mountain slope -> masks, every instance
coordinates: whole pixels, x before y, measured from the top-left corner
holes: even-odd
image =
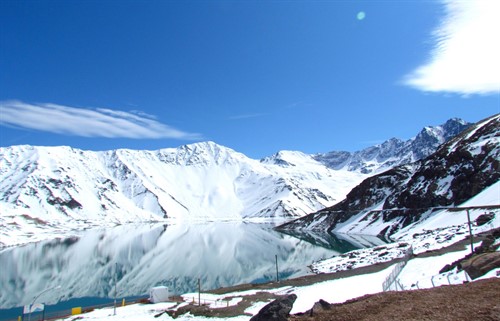
[[[401,229],[420,220],[425,214],[430,216],[429,207],[439,207],[458,206],[500,180],[500,115],[495,115],[472,126],[439,148],[434,154],[417,162],[399,166],[380,174],[368,178],[352,190],[343,201],[333,206],[280,226],[279,229],[307,229],[329,231],[333,230],[348,233],[391,235]],[[500,194],[496,203],[500,202]]]

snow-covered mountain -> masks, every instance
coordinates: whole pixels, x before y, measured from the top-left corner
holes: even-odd
[[[97,225],[165,219],[238,219],[282,217],[298,217],[331,205],[341,200],[349,190],[364,178],[363,174],[330,169],[306,155],[298,156],[299,166],[284,167],[251,159],[230,149],[211,142],[205,142],[157,151],[117,150],[102,152],[84,151],[67,147],[48,147],[16,146],[0,149],[0,227],[0,244],[13,233],[29,230],[26,225],[50,228],[55,226]],[[294,158],[301,153],[293,153]]]
[[[399,166],[380,174],[368,178],[352,190],[343,201],[333,206],[282,225],[279,229],[305,229],[341,232],[351,234],[364,234],[390,236],[409,226],[432,216],[443,207],[465,206],[466,202],[488,188],[493,188],[496,199],[490,200],[484,205],[500,205],[500,181],[500,115],[495,115],[470,127],[457,136],[441,146],[435,153],[417,162]],[[487,206],[482,210],[490,210]]]
[[[375,174],[389,169],[396,166],[414,162],[430,155],[437,150],[440,145],[446,142],[467,128],[471,124],[460,119],[456,118],[452,118],[442,125],[436,126],[427,126],[415,137],[405,141],[397,138],[392,138],[380,144],[352,153],[344,151],[336,151],[314,155],[314,158],[332,169],[354,171]]]
[[[206,142],[153,151],[135,150],[85,151],[67,147],[50,147],[16,146],[0,148],[0,246],[19,244],[20,240],[38,241],[58,231],[63,234],[70,230],[121,223],[170,219],[209,220],[229,220],[300,217],[332,205],[342,200],[350,190],[364,179],[395,164],[403,163],[426,155],[437,148],[438,144],[454,135],[468,123],[453,118],[442,126],[427,127],[413,139],[405,142],[395,139],[353,154],[340,162],[335,155],[345,154],[333,152],[325,154],[310,155],[295,151],[282,151],[261,160],[253,160],[238,152],[211,142]]]

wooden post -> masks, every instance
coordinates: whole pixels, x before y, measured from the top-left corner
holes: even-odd
[[[201,281],[199,277],[198,279],[198,301],[200,307],[201,305]]]

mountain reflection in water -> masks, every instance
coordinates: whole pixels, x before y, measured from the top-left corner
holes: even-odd
[[[318,259],[331,257],[360,247],[377,245],[383,242],[377,239],[369,240],[344,239],[327,234],[322,235],[310,233],[290,235],[273,231],[273,224],[259,224],[240,222],[206,222],[202,223],[163,225],[124,225],[113,228],[88,230],[80,236],[41,242],[20,247],[3,249],[0,253],[2,272],[0,276],[0,310],[29,304],[35,295],[53,286],[62,285],[61,289],[44,293],[42,301],[48,305],[74,298],[91,297],[114,297],[115,276],[117,278],[117,298],[147,294],[150,288],[157,285],[167,285],[171,293],[179,294],[196,291],[199,278],[203,289],[207,290],[223,286],[270,281],[276,278],[275,255],[278,256],[280,278],[301,276],[309,273],[307,266]]]

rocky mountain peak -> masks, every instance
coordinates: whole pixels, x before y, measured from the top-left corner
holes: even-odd
[[[217,144],[211,141],[206,141],[204,142],[199,142],[191,144],[183,145],[177,148],[168,148],[157,151],[157,156],[165,162],[186,166],[205,165],[220,165],[226,163],[230,164],[246,158],[246,156],[231,149]]]
[[[471,124],[458,118],[452,118],[442,125],[425,127],[417,136],[406,141],[396,138],[392,138],[380,144],[355,152],[334,152],[312,155],[316,160],[333,169],[339,170],[343,169],[368,174],[374,174],[382,172],[396,166],[412,162],[427,157],[435,151],[442,144],[458,134]]]

